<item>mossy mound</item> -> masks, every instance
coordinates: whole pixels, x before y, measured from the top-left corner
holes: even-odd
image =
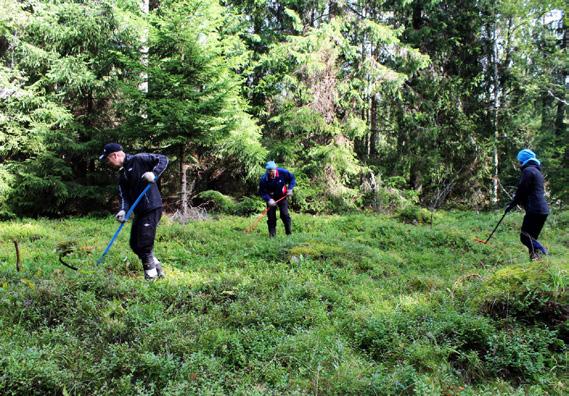
[[[430,224],[433,222],[434,214],[427,209],[415,206],[407,206],[401,210],[398,214],[398,218],[402,221],[406,223],[421,224]]]
[[[569,295],[568,291],[569,279],[569,262],[563,261],[551,261],[547,260],[526,265],[515,265],[505,267],[497,271],[486,279],[479,288],[479,292],[475,299],[482,312],[495,317],[514,317],[529,322],[540,322],[550,325],[560,325],[569,318]]]

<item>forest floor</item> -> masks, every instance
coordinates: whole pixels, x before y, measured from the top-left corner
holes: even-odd
[[[552,213],[540,238],[553,254],[531,264],[518,236],[523,214],[517,212],[507,216],[488,246],[474,241],[486,238],[502,213],[436,212],[432,224],[407,224],[395,216],[368,214],[325,216],[293,214],[294,235],[286,237],[279,219],[278,237],[269,240],[264,222],[251,235],[243,231],[254,218],[224,216],[182,225],[163,217],[154,247],[168,278],[154,282],[144,282],[140,263],[128,247],[128,224],[102,265],[94,264],[118,226],[112,219],[82,218],[59,220],[24,220],[0,223],[0,394],[248,394],[443,394],[484,395],[567,394],[569,390],[569,212]],[[65,250],[65,261],[79,268],[77,272],[60,265],[58,257]],[[14,240],[18,241],[21,271],[17,272]]]

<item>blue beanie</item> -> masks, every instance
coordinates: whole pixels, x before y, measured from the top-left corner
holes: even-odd
[[[275,162],[274,161],[271,161],[267,162],[265,168],[267,169],[265,170],[270,170],[277,169],[277,166]]]
[[[522,149],[517,155],[517,159],[519,162],[521,166],[522,166],[526,165],[529,161],[533,161],[539,165],[540,165],[540,161],[536,158],[536,155],[532,150],[528,149]]]

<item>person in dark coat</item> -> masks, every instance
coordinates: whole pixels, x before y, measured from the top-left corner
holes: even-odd
[[[266,203],[268,208],[268,219],[267,223],[270,237],[276,236],[276,208],[279,207],[280,217],[284,224],[286,234],[290,235],[292,231],[291,226],[291,218],[288,211],[288,198],[293,195],[293,189],[296,185],[296,180],[293,174],[284,168],[278,168],[274,161],[270,161],[266,163],[266,173],[260,178],[259,191],[260,195]]]
[[[515,195],[513,199],[506,208],[506,212],[512,211],[518,204],[524,208],[526,213],[524,217],[520,235],[520,240],[528,249],[531,260],[539,260],[541,255],[548,255],[547,249],[537,240],[549,213],[549,209],[544,196],[544,178],[541,172],[541,165],[534,152],[528,149],[522,149],[517,156],[522,174]]]
[[[156,181],[168,166],[168,159],[165,155],[142,153],[134,155],[124,153],[122,146],[116,143],[107,143],[99,159],[106,162],[110,166],[119,170],[119,181],[118,186],[120,202],[120,210],[114,217],[120,222],[124,222],[126,214],[134,202],[150,182],[151,187],[133,210],[135,217],[132,225],[130,239],[130,246],[140,259],[144,268],[145,279],[152,280],[164,277],[164,272],[159,261],[154,255],[153,249],[156,231],[162,212],[162,199]]]

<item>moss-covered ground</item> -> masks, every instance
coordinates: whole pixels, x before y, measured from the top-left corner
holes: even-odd
[[[436,212],[432,224],[403,222],[397,217],[366,214],[339,216],[293,215],[294,235],[286,237],[279,223],[279,236],[269,239],[263,222],[253,234],[242,232],[254,219],[228,216],[181,225],[164,218],[159,228],[155,250],[167,273],[167,279],[151,283],[143,281],[139,262],[128,247],[128,225],[101,267],[94,264],[118,226],[110,219],[26,220],[0,223],[0,394],[155,394],[176,395],[199,394],[439,394],[451,395],[569,394],[569,292],[569,212],[552,213],[540,239],[553,253],[540,262],[531,263],[517,237],[523,214],[510,214],[487,246],[473,240],[487,237],[502,213]],[[22,271],[16,272],[14,240],[19,242]],[[58,257],[64,251],[66,261],[80,269],[75,272],[59,264]]]

